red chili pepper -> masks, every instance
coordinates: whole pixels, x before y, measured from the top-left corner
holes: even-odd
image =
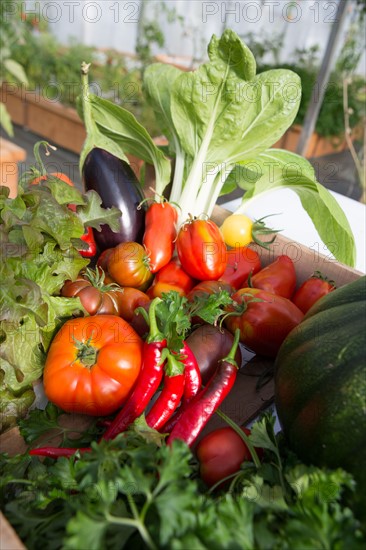
[[[171,417],[179,405],[183,395],[185,378],[183,370],[185,366],[169,352],[165,355],[166,359],[164,381],[163,389],[147,415],[146,420],[147,424],[152,428],[159,430]]]
[[[159,203],[155,202],[150,205],[145,216],[145,230],[143,238],[143,243],[148,253],[150,264],[150,271],[154,273],[158,272],[161,268],[168,264],[172,257],[174,251],[175,241],[177,233],[176,227],[177,217],[177,209],[171,204],[163,200]]]
[[[143,361],[142,368],[135,387],[127,402],[108,427],[102,439],[113,439],[120,433],[126,430],[133,421],[144,412],[148,404],[160,385],[163,376],[164,368],[164,362],[163,351],[166,347],[167,343],[165,338],[158,329],[155,314],[155,308],[160,299],[156,298],[151,303],[149,310],[150,331],[143,348]]]
[[[190,446],[193,444],[204,427],[217,409],[229,393],[235,382],[238,369],[238,366],[234,359],[239,341],[240,331],[236,330],[233,345],[228,355],[222,361],[219,365],[215,373],[207,384],[190,403],[183,413],[181,417],[172,430],[167,440],[167,444],[171,444],[176,439],[180,439],[186,442]]]
[[[182,402],[178,410],[176,410],[172,416],[167,420],[165,424],[158,428],[161,432],[170,433],[183,414],[191,400],[198,394],[202,386],[201,372],[194,354],[189,347],[185,341],[183,347],[179,354],[184,365],[184,389]]]
[[[29,455],[34,456],[40,456],[52,458],[69,457],[73,456],[78,450],[81,453],[87,452],[91,452],[91,447],[79,448],[71,448],[63,447],[65,448],[51,447],[39,447],[41,448],[36,448],[29,451]]]
[[[184,373],[185,381],[183,397],[183,403],[187,403],[200,391],[202,384],[201,373],[195,356],[185,341],[182,349],[180,352],[184,366]]]

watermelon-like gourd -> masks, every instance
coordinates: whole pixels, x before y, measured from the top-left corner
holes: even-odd
[[[275,363],[275,403],[280,423],[290,448],[305,462],[333,468],[341,467],[353,474],[358,484],[357,492],[361,499],[366,499],[366,275],[343,286],[322,298],[309,310],[304,319],[285,339],[278,353]]]

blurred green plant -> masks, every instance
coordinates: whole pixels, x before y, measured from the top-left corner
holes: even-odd
[[[362,91],[365,87],[365,79],[360,75],[355,74],[355,70],[360,60],[364,45],[361,38],[365,35],[361,31],[358,18],[357,20],[354,33],[349,34],[332,73],[326,88],[323,104],[320,110],[315,130],[320,136],[332,139],[335,145],[344,137],[345,131],[343,108],[343,78],[345,71],[352,72],[352,78],[348,85],[348,95],[349,121],[352,128],[362,126],[365,114],[365,103],[362,98]],[[302,125],[316,80],[319,64],[319,45],[314,45],[308,48],[298,48],[293,51],[291,63],[281,63],[280,58],[281,50],[283,46],[283,40],[281,36],[263,35],[259,37],[252,33],[248,33],[243,38],[255,55],[258,67],[258,73],[275,68],[283,68],[292,70],[298,74],[302,83],[302,96],[300,106],[294,123]]]
[[[17,82],[25,86],[28,84],[26,73],[23,64],[15,59],[13,54],[17,44],[25,43],[25,38],[26,28],[21,18],[21,2],[18,0],[12,0],[2,4],[2,8],[0,11],[0,88],[4,81],[11,82]],[[13,136],[13,128],[10,116],[4,103],[0,101],[0,123],[9,136]]]

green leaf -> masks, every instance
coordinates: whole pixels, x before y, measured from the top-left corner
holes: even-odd
[[[10,388],[6,388],[3,384],[0,390],[0,433],[2,433],[16,425],[18,419],[26,415],[29,409],[35,400],[35,394],[33,388],[31,387],[26,388],[23,392],[14,394]]]
[[[107,208],[109,209],[102,208],[102,201],[99,195],[94,190],[90,190],[84,194],[85,204],[86,205],[77,207],[77,213],[78,217],[85,226],[92,227],[100,231],[103,224],[108,224],[112,231],[118,232],[120,228],[119,224],[119,220],[121,213],[119,209],[115,207]]]
[[[13,59],[8,58],[3,61],[4,65],[4,67],[15,79],[26,86],[28,85],[28,80],[25,72],[23,67],[16,61]]]
[[[76,238],[80,238],[84,232],[84,226],[81,220],[70,210],[64,205],[59,205],[50,193],[38,186],[36,190],[27,191],[23,197],[30,199],[30,192],[33,198],[38,199],[38,203],[35,207],[33,218],[30,224],[32,228],[37,229],[52,236],[62,250],[69,248],[71,239]]]
[[[90,98],[92,115],[100,132],[107,137],[111,139],[128,153],[150,164],[154,165],[156,176],[156,192],[161,195],[170,180],[171,166],[169,161],[155,144],[150,136],[143,126],[136,120],[132,113],[113,103],[107,100],[91,94]]]
[[[203,213],[210,214],[227,175],[238,162],[248,158],[252,159],[277,141],[294,120],[300,103],[301,91],[301,83],[299,77],[290,70],[273,70],[254,76],[255,70],[246,46],[241,41],[232,31],[225,31],[220,40],[213,38],[209,46],[210,62],[199,67],[196,71],[184,73],[175,79],[172,90],[171,105],[172,119],[182,147],[189,157],[194,159],[179,202],[181,208],[180,221],[187,219],[189,213],[199,215]],[[238,59],[245,60],[241,64]]]
[[[244,212],[248,201],[270,190],[283,187],[293,190],[299,197],[303,207],[310,217],[320,237],[337,260],[353,267],[355,265],[356,249],[353,234],[347,218],[336,200],[329,191],[316,181],[314,170],[307,160],[291,152],[274,149],[270,149],[255,158],[255,162],[262,174],[252,187],[244,194],[242,204],[236,212]]]
[[[182,71],[174,66],[163,63],[153,63],[147,67],[144,73],[143,85],[145,94],[148,101],[153,107],[157,121],[163,133],[171,143],[175,151],[179,150],[179,144],[172,119],[171,110],[171,96],[173,84],[178,76],[182,74]]]
[[[85,200],[81,192],[77,188],[70,185],[55,176],[49,175],[44,185],[46,185],[51,191],[52,195],[59,204],[66,204],[85,205]]]
[[[0,101],[0,121],[1,125],[9,136],[12,137],[14,136],[14,132],[10,115],[4,103]]]
[[[92,516],[87,514],[82,510],[78,510],[73,518],[69,522],[67,528],[67,536],[63,548],[69,550],[74,550],[84,548],[90,550],[100,550],[103,546],[104,537],[108,526],[108,521],[101,517]]]
[[[97,148],[103,149],[120,159],[128,163],[129,163],[124,151],[116,141],[110,138],[99,131],[96,124],[91,107],[91,102],[92,94],[90,94],[89,89],[88,77],[89,65],[83,62],[81,66],[82,93],[81,98],[78,102],[78,108],[79,115],[85,124],[87,136],[80,154],[79,163],[80,172],[82,172],[86,157],[92,149]]]
[[[13,393],[21,392],[25,389],[31,387],[33,381],[39,378],[42,373],[45,357],[39,346],[39,327],[34,317],[29,316],[24,318],[23,324],[19,325],[13,323],[1,322],[1,330],[5,337],[0,346],[1,368],[4,374],[2,382],[2,386]]]

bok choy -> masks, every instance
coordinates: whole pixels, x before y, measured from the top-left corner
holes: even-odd
[[[91,109],[98,131],[130,152],[155,166],[156,176],[155,192],[180,206],[179,224],[184,223],[189,216],[211,215],[219,196],[239,187],[245,191],[240,211],[245,210],[247,202],[277,187],[288,187],[298,194],[303,207],[311,218],[321,238],[338,260],[353,266],[355,261],[355,247],[352,232],[346,217],[333,196],[317,181],[313,168],[307,160],[289,152],[271,148],[292,124],[299,107],[301,96],[301,80],[293,71],[276,69],[256,74],[256,63],[252,53],[235,32],[227,28],[220,38],[213,36],[208,46],[208,61],[193,71],[182,71],[175,67],[159,63],[152,63],[144,72],[144,93],[154,110],[162,131],[168,140],[168,154],[175,159],[173,177],[169,178],[165,157],[138,123],[123,109],[91,95]],[[166,191],[169,179],[173,180],[169,197]]]

